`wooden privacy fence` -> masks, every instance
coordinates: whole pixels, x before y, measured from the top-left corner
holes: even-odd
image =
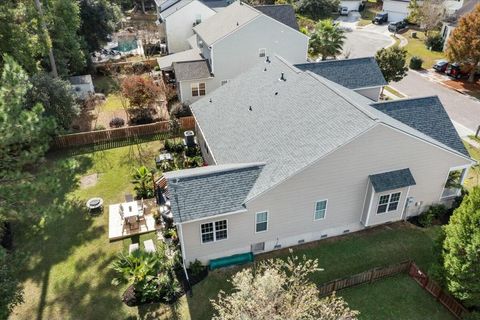
[[[168,132],[170,128],[169,121],[156,122],[156,123],[112,129],[78,133],[63,135],[55,137],[51,145],[51,149],[59,149],[96,144],[114,140],[128,139]],[[192,130],[195,126],[195,121],[192,115],[189,117],[185,117],[179,118],[180,126],[182,130]]]
[[[402,273],[406,273],[420,284],[425,290],[431,294],[457,318],[459,319],[468,312],[458,301],[447,293],[424,273],[420,270],[414,262],[410,261],[406,261],[401,263],[380,268],[376,268],[344,278],[334,280],[319,286],[318,288],[321,296],[325,296],[339,290],[367,283],[371,283],[377,280],[387,277]]]
[[[418,283],[428,292],[433,296],[443,305],[456,317],[460,320],[464,314],[468,313],[468,310],[454,298],[447,293],[437,284],[432,280],[423,272],[422,272],[414,262],[412,262],[409,271],[409,275]]]

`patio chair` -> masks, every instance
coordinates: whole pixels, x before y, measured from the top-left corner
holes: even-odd
[[[152,239],[150,239],[145,241],[144,242],[145,251],[147,252],[155,252],[156,250],[154,243]]]
[[[133,243],[129,245],[129,254],[133,254],[131,253],[133,252],[140,249],[139,244],[140,243]]]
[[[125,202],[132,202],[134,200],[132,195],[130,194],[125,194]]]
[[[139,224],[137,220],[137,217],[135,216],[131,216],[133,217],[128,217],[127,219],[127,223],[132,231],[132,229],[134,230],[139,228]]]

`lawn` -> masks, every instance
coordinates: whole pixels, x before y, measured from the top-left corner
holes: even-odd
[[[360,311],[359,320],[378,319],[417,320],[429,319],[430,320],[451,320],[455,319],[447,310],[419,285],[406,274],[401,274],[396,276],[375,282],[371,284],[367,284],[339,291],[338,295],[343,297],[352,309]]]
[[[168,319],[172,317],[167,308],[155,305],[144,308],[129,308],[120,301],[124,287],[115,287],[110,284],[113,276],[109,266],[117,254],[128,247],[130,240],[119,241],[110,243],[107,235],[108,209],[100,216],[92,217],[85,212],[85,200],[97,195],[104,199],[106,209],[109,204],[123,201],[124,193],[133,193],[130,178],[132,168],[143,164],[153,166],[153,160],[162,145],[160,141],[143,143],[69,156],[64,153],[51,155],[46,164],[51,169],[50,174],[59,179],[58,192],[45,197],[43,205],[38,209],[44,212],[45,218],[36,227],[16,225],[14,243],[26,256],[25,269],[19,270],[19,275],[23,280],[25,291],[25,303],[15,309],[11,319],[122,319],[150,314],[154,314],[157,319]],[[99,176],[96,185],[80,189],[80,177],[98,172]],[[154,237],[154,233],[141,236],[141,240]],[[64,168],[65,161],[69,163],[70,167]]]
[[[364,26],[372,23],[373,18],[375,17],[377,13],[381,11],[382,7],[382,5],[375,0],[370,0],[365,3],[365,8],[361,13],[361,18],[357,25],[360,26]]]
[[[433,253],[433,242],[440,228],[420,229],[407,224],[400,223],[395,225],[385,226],[337,238],[328,239],[294,248],[294,255],[305,255],[310,258],[318,258],[320,267],[325,270],[314,275],[311,279],[319,284],[371,269],[378,266],[383,266],[400,262],[409,259],[415,260],[420,268],[427,271],[434,258]],[[207,319],[211,318],[212,310],[208,299],[214,299],[220,290],[228,291],[230,287],[226,280],[240,268],[212,271],[207,278],[193,288],[193,297],[188,297],[188,309],[192,319]],[[288,254],[288,250],[281,250],[273,253],[258,256],[256,260],[274,257],[283,257]]]
[[[400,34],[408,40],[408,43],[405,47],[408,53],[407,57],[409,61],[412,56],[418,56],[422,58],[424,62],[422,66],[424,69],[428,69],[432,67],[437,60],[445,59],[445,54],[442,52],[431,51],[427,49],[424,42],[425,38],[425,34],[421,31],[420,31],[410,29],[405,32],[406,33]],[[416,32],[416,38],[412,38],[412,32]]]
[[[478,186],[480,181],[480,167],[478,166],[469,169],[467,178],[465,180],[464,184],[467,189],[470,189],[474,187],[474,186]],[[473,159],[480,161],[480,151],[479,149],[474,147],[468,143],[464,142],[464,144]]]

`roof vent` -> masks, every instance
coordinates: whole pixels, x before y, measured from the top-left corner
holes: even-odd
[[[210,97],[209,102],[212,103],[212,99]]]
[[[278,92],[275,92],[275,96],[279,95],[278,94]]]
[[[267,68],[265,66],[264,71],[267,71]]]
[[[237,21],[236,25],[239,26],[239,22]]]
[[[284,74],[282,71],[281,76],[279,80],[284,81],[286,81],[286,79]]]
[[[249,105],[249,111],[252,111],[253,110],[251,105],[250,107]]]
[[[269,63],[271,62],[269,56],[266,57],[266,62]]]

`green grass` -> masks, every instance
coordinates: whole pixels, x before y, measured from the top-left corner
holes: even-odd
[[[437,60],[445,59],[445,54],[442,52],[431,51],[427,49],[424,42],[425,36],[423,32],[414,30],[409,30],[402,34],[408,41],[408,43],[405,47],[408,53],[407,56],[409,62],[412,56],[418,56],[422,58],[423,62],[422,67],[425,69],[431,68]],[[416,32],[417,36],[416,38],[412,38],[412,32]]]
[[[51,156],[45,165],[51,168],[50,174],[58,179],[59,184],[56,194],[47,195],[38,210],[46,216],[39,223],[32,226],[15,225],[14,245],[26,256],[25,267],[19,270],[19,275],[23,281],[25,292],[25,303],[15,309],[12,319],[123,319],[148,314],[155,314],[155,318],[166,319],[172,317],[167,307],[156,305],[141,308],[130,308],[121,303],[121,295],[126,287],[115,287],[111,285],[113,274],[109,266],[117,254],[128,247],[131,240],[127,240],[110,243],[108,239],[108,205],[123,201],[125,193],[133,193],[130,177],[132,168],[141,165],[154,166],[154,158],[161,146],[159,141],[70,156],[58,155]],[[102,215],[94,217],[88,215],[85,209],[85,201],[92,196],[101,196],[105,202],[105,211]],[[99,179],[96,185],[85,189],[79,189],[79,177],[93,173],[99,173]],[[60,169],[65,161],[76,164],[73,168]],[[140,241],[154,237],[154,233],[140,237]]]
[[[465,180],[464,185],[467,189],[471,189],[476,186],[480,185],[480,166],[474,167],[469,169],[467,178]],[[480,149],[476,148],[465,141],[464,144],[472,158],[480,162]]]
[[[381,5],[376,2],[378,1],[374,0],[370,0],[365,3],[365,8],[361,13],[361,18],[358,23],[357,25],[360,26],[365,26],[372,23],[373,18],[375,17],[377,13],[381,11]]]
[[[351,308],[360,311],[359,320],[380,319],[413,320],[451,320],[456,319],[440,303],[405,273],[393,277],[377,281],[371,284],[367,284],[339,291],[337,294],[345,299]]]
[[[116,93],[111,93],[106,96],[106,98],[105,102],[101,106],[101,110],[104,111],[113,111],[117,110],[124,109],[123,105],[124,103],[127,108],[129,104],[127,99],[123,99],[124,101],[122,102],[122,98],[120,94],[118,92]]]
[[[94,87],[96,92],[101,93],[107,95],[113,92],[117,92],[119,90],[119,86],[117,82],[112,77],[108,76],[94,76],[93,81]]]
[[[404,98],[404,97],[401,93],[389,86],[385,86],[385,90],[391,93],[399,98]]]
[[[319,284],[368,270],[374,267],[397,263],[409,259],[415,260],[421,269],[427,270],[434,259],[433,252],[433,242],[440,228],[422,229],[413,227],[408,224],[397,224],[390,227],[381,227],[342,237],[329,239],[294,248],[294,254],[300,256],[305,255],[310,258],[318,258],[320,267],[325,270],[314,275],[312,279],[315,283]],[[192,319],[210,319],[213,312],[209,300],[215,298],[220,290],[228,291],[231,287],[225,280],[241,268],[212,271],[207,278],[193,288],[193,297],[188,297],[188,308]],[[275,257],[284,257],[288,254],[288,250],[281,250],[273,253],[257,256],[257,260]]]

